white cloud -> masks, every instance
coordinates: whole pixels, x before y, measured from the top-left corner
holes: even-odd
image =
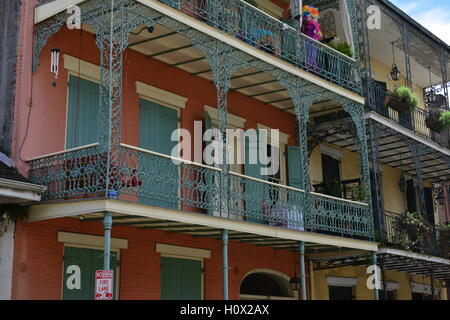
[[[450,44],[450,14],[447,9],[441,8],[430,9],[424,10],[419,13],[414,15],[415,19],[426,28],[444,41],[448,44]]]

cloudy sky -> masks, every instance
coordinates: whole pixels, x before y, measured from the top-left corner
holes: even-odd
[[[426,1],[420,0],[389,0],[394,4],[437,36],[443,40],[448,44],[450,44],[450,0],[430,0]]]

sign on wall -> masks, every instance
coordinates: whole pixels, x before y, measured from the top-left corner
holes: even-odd
[[[113,298],[113,270],[98,270],[100,271],[96,271],[95,286],[95,300],[112,300]]]

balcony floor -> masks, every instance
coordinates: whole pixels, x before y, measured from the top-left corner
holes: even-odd
[[[376,243],[367,241],[288,229],[284,227],[265,225],[244,221],[240,221],[211,216],[203,214],[177,210],[161,208],[124,201],[112,200],[79,200],[39,204],[30,207],[28,222],[69,217],[79,219],[84,222],[103,222],[103,212],[108,211],[113,213],[113,228],[119,226],[131,226],[144,229],[156,229],[171,233],[175,232],[187,234],[197,238],[205,238],[221,239],[222,230],[229,230],[229,240],[261,246],[269,246],[275,249],[297,251],[299,241],[305,241],[306,254],[328,254],[332,255],[350,250],[377,251],[378,247]]]

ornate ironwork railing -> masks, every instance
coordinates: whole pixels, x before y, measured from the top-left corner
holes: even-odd
[[[30,180],[39,184],[47,186],[47,191],[43,196],[43,200],[53,200],[77,197],[104,197],[107,158],[105,153],[100,152],[98,143],[43,156],[34,158],[29,160],[30,168]]]
[[[241,0],[229,0],[225,1],[207,0],[196,1],[186,0],[158,0],[161,2],[183,12],[243,41],[300,68],[308,71],[354,92],[361,93],[360,65],[356,60],[344,54],[301,33],[292,27],[280,21],[251,5]]]
[[[296,230],[329,234],[347,237],[373,239],[373,220],[368,206],[363,203],[336,198],[316,193],[307,194],[302,190],[253,178],[236,173],[231,173],[225,176],[220,169],[184,160],[123,144],[120,148],[120,160],[117,167],[107,170],[106,165],[107,154],[95,144],[29,160],[31,181],[48,187],[43,200],[53,200],[91,198],[113,198],[138,202],[148,205],[206,214],[229,219],[240,220]],[[109,178],[117,189],[105,191],[106,172],[109,172]]]
[[[398,111],[386,106],[384,102],[386,97],[390,92],[383,87],[374,83],[371,84],[372,99],[370,99],[369,108],[374,111],[396,122],[402,126],[419,134],[447,148],[450,148],[450,130],[446,130],[441,132],[437,132],[429,128],[426,123],[428,117],[427,112],[419,108],[399,113]]]
[[[386,246],[408,251],[411,251],[423,254],[437,256],[449,259],[450,257],[450,229],[446,230],[441,229],[437,226],[426,223],[418,225],[414,224],[409,224],[401,221],[400,215],[393,213],[385,212],[384,217],[385,224],[384,231],[384,242]]]
[[[311,214],[307,216],[307,224],[312,230],[317,229],[336,235],[358,237],[364,238],[373,231],[373,218],[370,210],[367,204],[342,199],[312,192],[310,195],[311,203]]]

